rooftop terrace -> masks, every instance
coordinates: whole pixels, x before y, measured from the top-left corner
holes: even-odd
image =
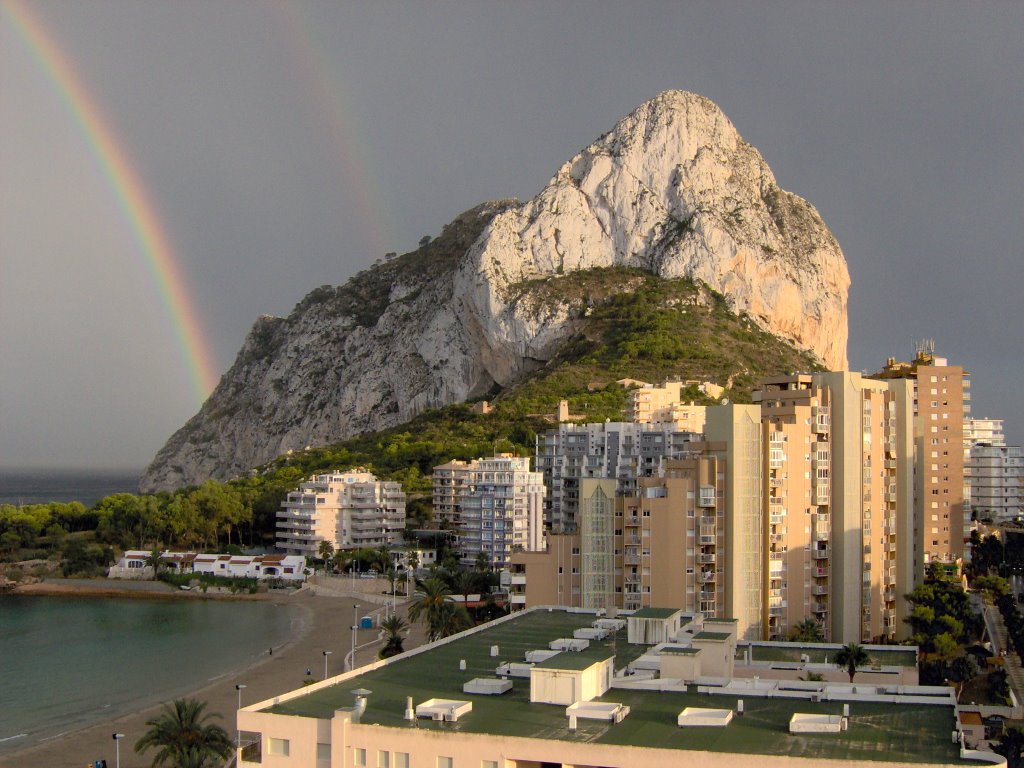
[[[337,709],[352,707],[355,688],[371,689],[361,723],[398,727],[540,738],[673,749],[796,756],[817,759],[849,759],[925,763],[967,764],[949,737],[956,724],[952,706],[850,702],[849,730],[836,734],[789,734],[788,723],[794,712],[839,716],[844,703],[789,699],[744,697],[744,712],[724,728],[678,728],[677,717],[685,707],[711,707],[736,710],[736,696],[614,688],[595,701],[627,704],[632,712],[619,724],[581,719],[575,732],[569,730],[564,706],[529,703],[530,679],[514,679],[512,692],[499,696],[463,694],[463,684],[474,677],[492,677],[497,664],[507,661],[523,662],[525,651],[545,648],[552,639],[571,636],[574,629],[592,625],[595,615],[535,609],[418,653],[414,651],[378,669],[367,671],[267,708],[269,713],[329,719]],[[412,725],[403,718],[407,695],[417,704],[432,698],[469,699],[474,708],[453,724],[421,720]],[[613,638],[593,643],[586,653],[563,652],[571,657],[616,655],[616,669],[640,655],[646,648],[626,644],[624,628]],[[500,650],[495,658],[489,653],[495,644]],[[466,660],[466,670],[460,670],[460,660]]]

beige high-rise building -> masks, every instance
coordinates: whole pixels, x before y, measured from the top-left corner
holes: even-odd
[[[630,420],[635,423],[669,425],[679,429],[698,433],[703,432],[707,407],[683,402],[682,393],[686,383],[679,381],[670,381],[660,386],[647,384],[629,393],[629,412]]]
[[[913,505],[912,391],[906,382],[872,380],[852,372],[815,373],[814,381],[829,389],[832,457],[831,487],[832,606],[831,626],[833,639],[840,642],[867,641],[886,636],[901,636],[905,630],[906,605],[903,596],[914,586],[912,537]]]
[[[405,525],[405,494],[398,482],[378,481],[373,474],[362,469],[317,474],[288,494],[277,514],[277,548],[287,553],[316,557],[321,541],[329,541],[336,549],[373,548],[400,543]]]
[[[845,642],[869,640],[899,634],[904,609],[902,595],[912,589],[912,550],[909,539],[913,492],[911,405],[909,387],[903,382],[883,382],[863,378],[859,373],[835,372],[766,379],[756,397],[761,403],[766,448],[769,557],[767,613],[768,637],[782,639],[801,621],[811,617],[821,624],[826,639]]]
[[[949,365],[947,359],[934,356],[934,346],[930,343],[920,345],[912,363],[901,363],[890,357],[883,369],[873,377],[885,380],[902,379],[910,381],[914,394],[914,434],[917,475],[915,493],[915,572],[918,580],[922,580],[930,561],[952,564],[962,560],[965,552],[965,541],[969,539],[971,520],[964,466],[964,420],[970,412],[970,377],[963,367]]]
[[[432,480],[433,484],[432,503],[434,520],[438,522],[444,522],[454,527],[459,524],[459,495],[471,471],[472,466],[470,462],[452,460],[445,464],[434,467]]]
[[[765,636],[764,614],[766,582],[765,514],[762,506],[763,469],[760,406],[730,404],[708,408],[707,414],[704,455],[721,459],[724,469],[721,487],[726,506],[724,549],[726,555],[724,568],[716,568],[716,577],[725,579],[723,615],[737,619],[737,638],[757,641]]]

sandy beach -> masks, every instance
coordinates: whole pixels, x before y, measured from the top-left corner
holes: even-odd
[[[301,606],[306,618],[289,643],[275,648],[254,665],[233,672],[189,694],[207,703],[207,711],[221,714],[220,724],[233,736],[238,695],[235,684],[243,684],[242,701],[244,706],[301,686],[308,668],[316,680],[323,679],[324,650],[333,650],[328,658],[328,676],[340,674],[351,645],[351,627],[354,604],[360,604],[359,615],[369,614],[368,595],[346,595],[327,591],[322,587],[308,586],[299,591],[241,596],[219,596],[206,599],[271,600]],[[146,720],[160,713],[161,703],[155,703],[146,709],[88,727],[15,752],[0,759],[0,768],[82,768],[99,759],[106,759],[109,767],[115,766],[114,732],[124,733],[120,751],[120,765],[124,768],[144,768],[150,765],[155,752],[151,750],[148,757],[135,754],[133,746],[146,730]],[[161,589],[159,584],[135,582],[58,582],[36,584],[19,590],[19,594],[48,594],[158,599],[204,599],[198,595]],[[380,643],[376,641],[378,630],[359,631],[358,644],[368,644],[356,652],[357,666],[375,660]],[[405,645],[407,650],[424,641],[424,629],[414,625]],[[356,585],[365,593],[373,588],[371,584]],[[405,606],[399,601],[398,614],[405,617]]]

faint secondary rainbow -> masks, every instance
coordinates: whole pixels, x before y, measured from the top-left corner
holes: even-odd
[[[200,322],[163,226],[145,188],[96,103],[60,48],[27,2],[9,0],[0,6],[56,90],[68,111],[82,132],[127,219],[161,300],[171,320],[181,353],[199,403],[203,402],[217,383],[217,376]]]
[[[364,234],[377,259],[386,251],[396,250],[397,235],[386,226],[383,215],[387,209],[377,177],[370,172],[372,155],[369,142],[361,132],[348,96],[348,89],[320,38],[318,28],[303,4],[273,2],[268,6],[281,22],[283,30],[290,39],[284,49],[292,53],[300,70],[301,80],[309,93],[309,103],[316,108],[319,124],[328,130],[334,160],[338,163],[343,178],[351,187],[356,206],[357,220],[361,222]]]

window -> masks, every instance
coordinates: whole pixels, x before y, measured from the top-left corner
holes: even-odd
[[[389,752],[385,751],[378,751],[377,760],[377,768],[390,768],[390,757]]]
[[[270,737],[268,740],[268,754],[278,756],[289,756],[290,742],[288,739],[283,739]]]
[[[366,766],[366,750],[363,748],[353,748],[353,765],[358,768]]]
[[[453,758],[444,756],[438,756],[436,760],[436,768],[453,768]]]
[[[498,761],[484,760],[481,763],[481,768],[498,768]]]
[[[409,753],[397,752],[394,755],[394,768],[409,768]]]
[[[330,761],[331,757],[331,743],[317,743],[316,752],[316,759],[319,761]]]

